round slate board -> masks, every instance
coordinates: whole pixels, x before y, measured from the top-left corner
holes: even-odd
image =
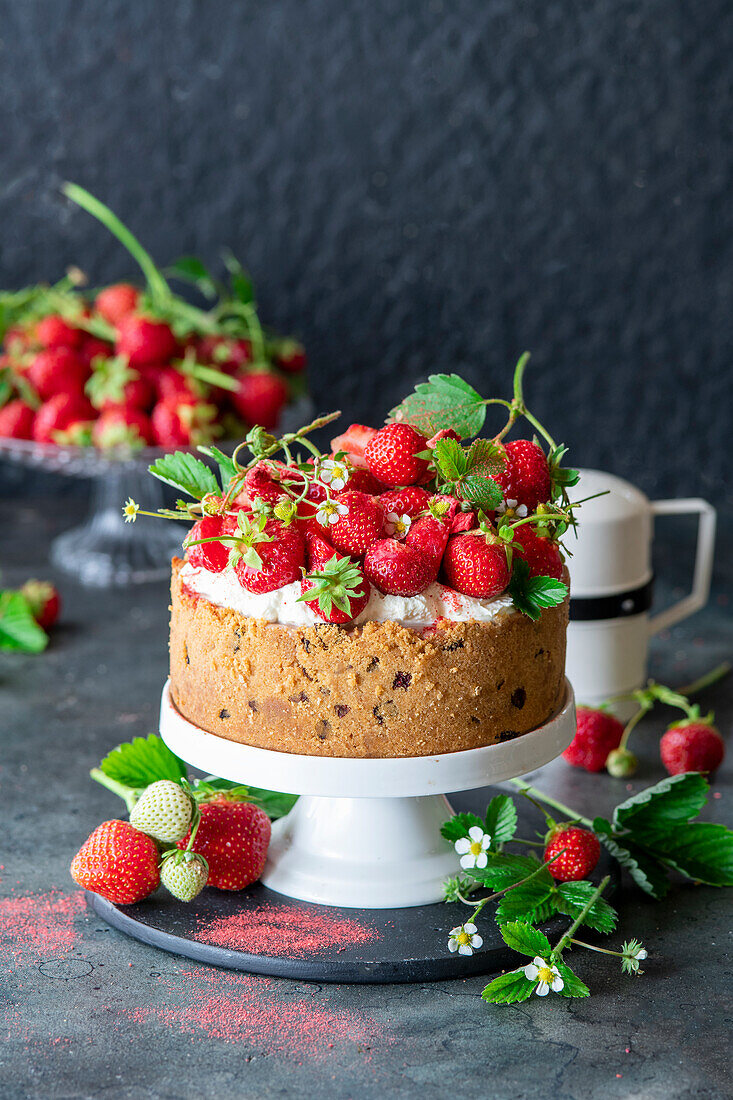
[[[308,981],[379,983],[420,982],[491,973],[517,965],[517,955],[506,948],[493,919],[481,920],[480,932],[484,938],[483,949],[469,957],[448,952],[448,930],[469,918],[471,910],[460,904],[439,904],[392,910],[367,910],[330,907],[294,900],[258,884],[235,894],[207,888],[192,904],[181,903],[162,890],[137,905],[119,907],[94,894],[86,894],[89,906],[113,927],[145,943],[206,964],[255,973]],[[481,812],[494,792],[488,789],[455,796],[453,803],[456,810]],[[520,833],[528,839],[542,826],[539,814],[519,797]],[[619,875],[617,863],[604,852],[592,878],[597,881],[610,872],[612,879],[606,897],[618,889]],[[543,927],[551,937],[560,935],[567,923],[558,918]]]

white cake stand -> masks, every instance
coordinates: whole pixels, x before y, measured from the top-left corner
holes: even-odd
[[[451,845],[440,836],[440,826],[453,812],[444,794],[479,788],[531,772],[558,756],[569,744],[575,732],[574,697],[568,681],[563,706],[547,723],[529,733],[500,744],[438,756],[388,759],[331,758],[283,753],[239,744],[203,731],[181,715],[172,703],[168,682],[163,689],[159,732],[170,749],[192,766],[235,782],[302,795],[289,814],[275,823],[262,884],[289,897],[326,905],[364,909],[404,908],[442,901],[444,880],[458,871],[457,857]]]

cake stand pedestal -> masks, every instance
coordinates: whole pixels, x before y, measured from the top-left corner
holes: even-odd
[[[569,685],[562,709],[543,727],[505,744],[437,757],[384,760],[353,760],[306,757],[250,748],[207,734],[181,717],[164,689],[161,712],[161,733],[171,749],[197,768],[256,786],[300,792],[301,798],[288,816],[275,823],[264,879],[239,893],[205,889],[193,904],[184,905],[162,890],[137,905],[119,907],[94,894],[86,895],[91,908],[112,926],[142,942],[201,963],[272,976],[320,982],[418,982],[486,974],[518,965],[518,956],[507,948],[489,912],[482,923],[483,949],[469,957],[448,952],[448,931],[466,920],[472,911],[459,903],[442,903],[442,881],[459,870],[455,851],[440,837],[439,827],[451,811],[444,792],[464,791],[456,799],[459,810],[484,813],[487,798],[495,792],[479,788],[538,768],[567,747],[574,730],[572,692]],[[518,798],[519,829],[525,836],[543,828],[542,816],[528,801]],[[604,850],[591,880],[612,874],[612,889],[618,882],[618,867]],[[544,927],[550,937],[559,937],[568,920],[558,917]]]
[[[168,683],[163,690],[159,732],[170,749],[191,765],[219,777],[254,786],[299,794],[301,798],[287,816],[275,823],[262,884],[289,897],[321,904],[362,909],[392,909],[436,903],[443,898],[442,882],[459,869],[455,850],[440,836],[440,826],[453,812],[444,794],[475,789],[533,771],[564,751],[576,731],[572,689],[568,684],[561,709],[540,728],[506,742],[471,750],[426,757],[378,759],[351,759],[290,754],[238,744],[201,730],[182,716],[172,702]]]

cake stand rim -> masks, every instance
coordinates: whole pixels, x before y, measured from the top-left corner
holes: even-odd
[[[431,756],[376,758],[323,757],[289,753],[246,745],[223,738],[202,729],[180,714],[170,697],[170,679],[166,680],[161,696],[160,734],[170,749],[193,766],[221,777],[257,786],[311,796],[340,798],[420,797],[476,789],[530,773],[558,756],[569,744],[575,733],[575,700],[571,683],[565,677],[565,692],[561,706],[544,724],[511,740],[492,745]]]

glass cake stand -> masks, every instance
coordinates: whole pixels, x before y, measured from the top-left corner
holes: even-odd
[[[440,836],[440,825],[453,813],[445,794],[473,790],[529,773],[555,758],[568,746],[575,733],[574,696],[566,680],[564,700],[558,712],[541,727],[501,744],[436,756],[383,759],[345,759],[291,754],[239,744],[203,731],[181,715],[172,703],[168,682],[163,689],[159,732],[170,749],[192,766],[227,779],[264,788],[294,792],[301,796],[289,814],[275,823],[262,884],[273,891],[297,899],[332,906],[365,909],[400,909],[442,901],[444,880],[459,870],[453,847]]]
[[[180,550],[187,526],[173,522],[146,520],[125,524],[121,507],[130,496],[146,511],[154,511],[165,504],[164,486],[148,472],[148,466],[168,451],[161,448],[147,448],[129,453],[105,453],[90,447],[46,444],[0,437],[0,457],[25,467],[92,481],[90,509],[83,523],[57,537],[51,544],[50,559],[57,568],[73,575],[85,585],[104,587],[120,586],[165,579],[170,575],[170,558]],[[288,432],[308,421],[313,409],[311,398],[305,397],[286,408],[277,431]],[[218,443],[223,450],[232,450],[235,444]],[[195,452],[196,448],[176,448]]]

